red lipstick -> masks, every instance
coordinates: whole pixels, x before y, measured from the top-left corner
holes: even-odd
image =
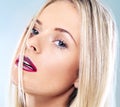
[[[29,72],[37,72],[37,68],[36,67],[33,63],[28,57],[24,56],[23,61],[23,68],[22,69]],[[17,61],[16,59],[15,63],[18,67],[19,62],[19,58],[17,58]]]

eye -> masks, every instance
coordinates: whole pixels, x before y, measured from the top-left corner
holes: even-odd
[[[67,48],[67,44],[62,40],[56,40],[55,43],[57,46],[58,47],[62,49],[63,48]]]
[[[37,29],[33,28],[31,32],[32,35],[38,35],[39,33],[39,31]]]

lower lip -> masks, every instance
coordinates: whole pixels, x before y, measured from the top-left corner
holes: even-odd
[[[34,69],[27,67],[29,66],[23,65],[23,68],[21,68],[25,71],[30,72],[36,72],[36,70],[32,70]],[[18,67],[19,62],[19,58],[18,58],[15,63],[17,66]]]
[[[22,69],[28,72],[37,72],[35,71],[34,70],[29,68],[29,67],[23,65],[23,68]]]

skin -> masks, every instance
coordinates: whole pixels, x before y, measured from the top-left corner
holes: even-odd
[[[26,44],[25,56],[29,57],[30,59],[34,64],[37,68],[37,72],[28,72],[23,70],[23,82],[24,88],[26,95],[27,107],[65,107],[69,97],[73,91],[76,86],[78,78],[79,60],[79,50],[80,28],[80,14],[79,16],[77,9],[70,2],[66,1],[58,1],[56,2],[51,4],[42,11],[42,12],[37,19],[38,20],[35,24],[34,28],[31,35]],[[18,83],[18,76],[17,67],[14,62],[12,68],[12,81],[17,87]],[[60,30],[61,29],[67,30],[70,34],[67,33]],[[65,45],[60,45],[60,41],[64,41]],[[16,55],[15,59],[15,61],[18,55],[19,57],[19,51],[18,49],[18,54]],[[34,33],[37,32],[37,34]]]

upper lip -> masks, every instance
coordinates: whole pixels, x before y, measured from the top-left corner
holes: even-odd
[[[33,64],[33,62],[29,59],[30,58],[25,56],[23,57],[23,69],[24,69],[24,66],[28,67],[29,69],[27,69],[27,71],[31,71],[32,72],[33,71],[33,72],[36,72],[37,70],[36,66]],[[20,60],[19,57],[17,59],[15,63],[16,63],[16,65],[18,66],[19,63],[19,60]],[[26,69],[25,69],[26,70]]]

